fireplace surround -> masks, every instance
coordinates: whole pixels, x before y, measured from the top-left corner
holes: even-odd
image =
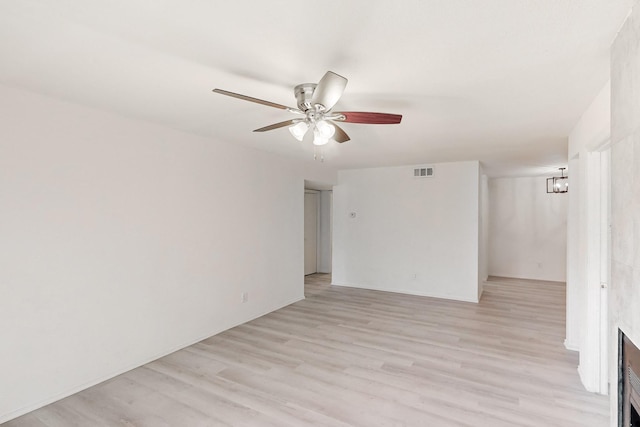
[[[620,427],[640,427],[640,349],[619,329],[619,349],[618,398],[619,424]]]

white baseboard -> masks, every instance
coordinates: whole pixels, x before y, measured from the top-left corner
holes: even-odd
[[[105,375],[93,379],[84,383],[63,391],[43,400],[28,405],[4,414],[0,414],[0,424],[4,423],[38,409],[98,384],[139,367],[208,338],[235,327],[253,320],[297,302],[305,299],[304,294],[303,296],[294,298],[287,302],[276,305],[275,308],[266,310],[234,325],[217,330],[212,331],[204,336],[189,341],[181,345],[176,346],[144,360],[134,363]]]
[[[579,351],[579,347],[577,343],[569,342],[569,341],[565,339],[564,341],[564,345],[567,350],[574,351]]]
[[[400,294],[420,296],[466,302],[475,303],[479,302],[478,298],[465,298],[449,295],[440,294],[434,293],[400,289],[395,288],[377,287],[377,288],[343,282],[338,282],[332,281],[332,285],[337,286],[354,288],[385,292],[396,293]]]

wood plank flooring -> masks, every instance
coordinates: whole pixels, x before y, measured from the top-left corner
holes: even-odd
[[[608,426],[608,398],[585,392],[577,375],[577,354],[564,349],[565,287],[559,283],[492,278],[485,286],[481,303],[475,304],[373,291],[329,286],[329,275],[307,276],[305,300],[232,329],[12,421],[5,427],[116,426],[377,426],[602,427]]]

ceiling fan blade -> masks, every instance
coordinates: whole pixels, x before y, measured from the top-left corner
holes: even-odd
[[[272,130],[292,125],[298,122],[297,121],[297,120],[292,119],[290,120],[284,121],[257,129],[256,129],[252,132],[263,132]]]
[[[243,95],[216,88],[217,89],[213,89],[213,92],[244,100],[264,105],[280,109],[289,110],[294,110],[286,106],[268,101],[263,100],[256,98]]]
[[[335,132],[333,136],[334,140],[339,143],[343,143],[350,140],[350,138],[342,128],[338,126],[335,122],[331,121],[331,123],[335,128]]]
[[[338,101],[342,95],[346,86],[348,80],[345,78],[335,73],[328,71],[322,78],[315,88],[312,99],[311,105],[321,104],[326,110],[330,110]]]
[[[350,123],[373,124],[396,124],[401,123],[402,115],[385,113],[365,112],[336,112],[335,114],[344,116],[344,119],[336,118],[333,120],[337,120]]]

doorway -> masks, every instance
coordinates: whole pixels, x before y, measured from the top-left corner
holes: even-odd
[[[304,275],[315,274],[318,270],[318,230],[319,196],[319,192],[314,190],[305,190],[304,201]]]

